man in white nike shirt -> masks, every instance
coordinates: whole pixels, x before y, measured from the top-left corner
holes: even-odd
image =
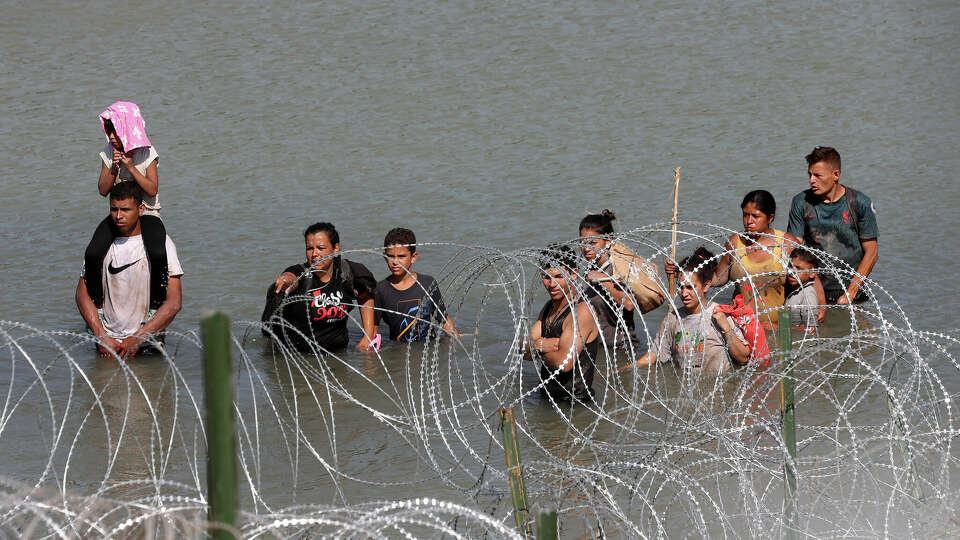
[[[144,343],[147,336],[164,330],[172,321],[181,308],[182,293],[181,284],[182,271],[173,241],[167,235],[166,244],[168,277],[165,301],[151,315],[150,304],[150,266],[142,240],[140,218],[144,211],[142,190],[134,181],[117,183],[110,191],[110,216],[116,227],[116,237],[103,260],[102,279],[104,298],[102,310],[98,310],[87,289],[83,269],[76,291],[76,299],[79,310],[91,331],[100,341],[98,348],[101,354],[128,357],[135,355]]]

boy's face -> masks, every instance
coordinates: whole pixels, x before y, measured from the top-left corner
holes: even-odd
[[[402,246],[392,245],[384,248],[384,258],[392,276],[402,278],[411,273],[412,264],[416,262],[418,255],[417,253],[411,253],[410,246]]]
[[[789,268],[787,275],[787,279],[789,283],[796,285],[809,282],[815,279],[815,272],[813,272],[813,265],[808,262],[795,257],[790,260],[791,262]]]

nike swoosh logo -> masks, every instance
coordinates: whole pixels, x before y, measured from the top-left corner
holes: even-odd
[[[141,259],[135,261],[122,266],[118,268],[113,266],[111,261],[108,265],[108,269],[109,273],[114,275],[119,273],[140,261]]]

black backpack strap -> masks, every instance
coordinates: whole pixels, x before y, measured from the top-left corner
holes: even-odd
[[[359,297],[358,291],[356,290],[354,280],[354,273],[350,262],[341,256],[338,256],[338,265],[341,278],[347,288],[352,292],[355,297]]]
[[[846,195],[850,218],[858,238],[860,237],[860,231],[858,221],[858,217],[856,205],[857,201],[858,193],[853,187],[844,186]]]

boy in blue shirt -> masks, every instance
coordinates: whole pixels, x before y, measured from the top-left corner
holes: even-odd
[[[453,325],[451,318],[447,315],[440,291],[435,279],[431,276],[414,272],[412,266],[418,258],[416,251],[416,239],[413,232],[404,228],[394,228],[388,232],[384,240],[384,255],[390,274],[387,278],[379,282],[374,290],[375,312],[375,322],[378,326],[383,320],[388,325],[390,340],[406,342],[421,341],[431,335],[435,324],[442,324],[443,329],[449,334],[459,335]]]

